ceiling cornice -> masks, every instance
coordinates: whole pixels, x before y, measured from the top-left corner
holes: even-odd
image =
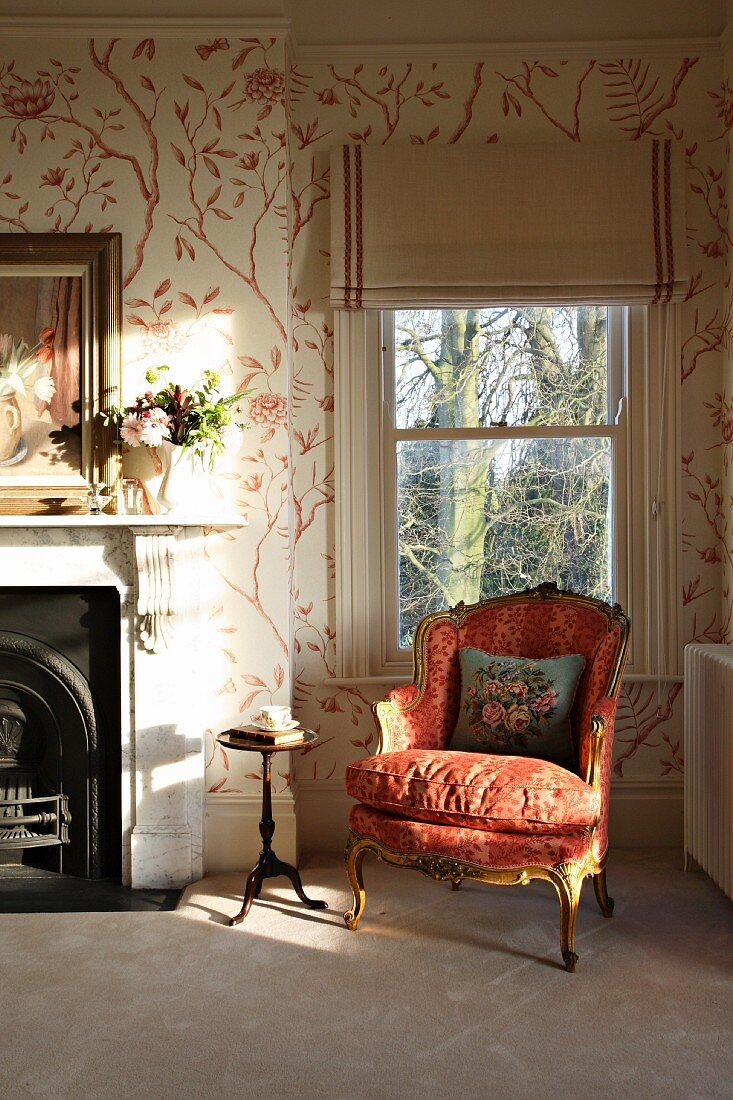
[[[7,37],[34,37],[49,36],[65,38],[86,38],[104,35],[119,37],[186,38],[217,37],[262,37],[291,38],[291,22],[288,18],[272,17],[223,18],[215,20],[210,17],[156,17],[40,17],[8,16],[0,18],[0,35]]]
[[[611,41],[480,43],[306,45],[295,43],[291,19],[280,17],[213,18],[203,17],[48,17],[0,16],[0,36],[7,38],[31,37],[86,38],[98,36],[171,38],[232,37],[271,37],[288,41],[296,63],[306,64],[381,61],[417,61],[422,60],[448,62],[536,58],[569,59],[580,58],[615,59],[621,57],[657,57],[704,56],[721,57],[723,50],[733,46],[733,23],[729,24],[721,37],[622,39]]]
[[[616,59],[620,57],[655,57],[706,56],[721,57],[721,40],[715,37],[702,38],[598,40],[571,42],[541,42],[390,45],[299,45],[296,55],[298,61],[305,64],[375,61],[393,61],[438,60],[442,62],[494,60],[525,58],[573,59],[578,58]]]

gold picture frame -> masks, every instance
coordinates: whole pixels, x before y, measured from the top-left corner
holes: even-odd
[[[0,234],[0,515],[81,514],[88,511],[88,491],[90,484],[103,484],[115,502],[122,468],[113,426],[103,424],[103,412],[120,401],[121,351],[121,234],[42,233],[38,234]]]

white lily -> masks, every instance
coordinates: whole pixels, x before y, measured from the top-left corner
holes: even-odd
[[[14,393],[26,396],[26,383],[30,384],[32,377],[41,366],[36,357],[36,353],[41,344],[32,350],[22,338],[16,341],[8,334],[1,334],[0,339],[0,396],[7,396]]]
[[[42,376],[36,380],[34,387],[34,393],[36,398],[41,402],[49,403],[54,395],[56,390],[55,382],[50,376]]]
[[[26,391],[25,382],[20,373],[16,372],[7,372],[3,374],[2,381],[4,391],[6,395],[9,393],[16,393],[24,396]]]

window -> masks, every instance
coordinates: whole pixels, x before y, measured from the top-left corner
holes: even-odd
[[[402,310],[383,315],[385,557],[397,561],[385,579],[393,584],[387,642],[392,657],[410,648],[415,628],[424,614],[452,605],[522,590],[550,577],[566,587],[609,600],[614,589],[613,548],[616,486],[615,457],[624,446],[625,421],[620,402],[623,390],[620,355],[609,357],[608,309],[598,306],[481,309]]]
[[[662,552],[674,544],[674,385],[665,388],[660,365],[664,334],[656,331],[643,307],[566,306],[424,309],[341,314],[337,320],[338,511],[338,624],[343,678],[388,678],[409,672],[413,631],[424,615],[452,605],[521,590],[545,580],[630,608],[635,627],[633,658],[637,672],[650,669],[660,636],[665,643],[667,672],[676,655],[674,554]],[[650,608],[658,570],[667,597],[661,623]],[[653,497],[665,503],[652,514]]]

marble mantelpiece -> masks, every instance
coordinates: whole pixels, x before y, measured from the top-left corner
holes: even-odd
[[[200,640],[199,575],[206,529],[243,526],[241,518],[220,517],[104,516],[0,516],[0,574],[3,584],[15,587],[115,587],[120,595],[122,734],[122,843],[123,883],[140,888],[180,887],[203,875],[204,779],[203,733],[207,717],[200,712]]]

